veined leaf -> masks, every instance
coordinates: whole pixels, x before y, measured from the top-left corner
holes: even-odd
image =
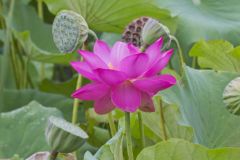
[[[200,41],[195,44],[190,51],[189,55],[192,56],[196,56],[198,60],[199,65],[203,68],[210,68],[216,70],[228,71],[233,72],[240,72],[240,47],[234,48],[232,44],[226,41],[222,40],[212,40],[208,41]]]
[[[239,37],[240,32],[239,27],[240,29],[240,11],[239,9],[240,1],[236,0],[227,0],[229,1],[221,0],[214,1],[210,0],[180,0],[182,1],[176,0],[157,0],[159,7],[164,8],[170,10],[173,16],[177,16],[177,28],[176,35],[184,49],[185,53],[189,50],[193,42],[197,42],[201,39],[224,39],[229,41],[235,45],[240,43],[240,35]]]
[[[59,53],[59,52],[55,46],[52,36],[52,29],[51,25],[47,24],[40,20],[34,8],[28,5],[27,6],[27,1],[20,1],[16,0],[14,4],[13,12],[11,20],[10,26],[15,36],[30,58],[30,59],[46,63],[50,63],[67,64],[76,58],[75,54],[63,54]],[[4,10],[7,10],[8,3],[6,0],[4,3]],[[9,21],[9,18],[5,12],[4,17],[4,18]]]
[[[49,107],[53,107],[57,108],[63,112],[66,119],[71,119],[73,100],[62,95],[56,94],[46,93],[35,90],[6,90],[8,89],[4,90],[3,98],[3,102],[0,102],[0,112],[7,112],[18,108],[22,106],[26,105],[33,100],[43,104],[45,106]],[[80,114],[81,110],[81,108],[79,112]]]
[[[45,134],[44,136],[46,122],[51,115],[60,116],[62,115],[57,109],[53,108],[46,108],[36,102],[32,102],[27,105],[23,107],[16,110],[9,112],[1,113],[0,116],[0,158],[9,158],[16,154],[17,154],[21,157],[25,158],[37,151],[44,150],[48,150],[49,148],[45,139]]]
[[[116,133],[114,137],[113,137],[105,144],[98,150],[94,156],[92,155],[88,152],[86,152],[84,156],[84,160],[95,160],[93,159],[102,160],[107,160],[105,159],[112,160],[123,160],[123,154],[122,145],[124,136],[122,127],[120,128],[117,133]]]
[[[164,104],[163,111],[163,112],[165,119],[165,125],[167,133],[167,137],[170,138],[181,138],[187,140],[192,141],[193,137],[193,129],[189,126],[182,124],[181,123],[181,118],[182,120],[178,107],[175,105],[170,105]],[[155,97],[155,102],[156,112],[151,113],[147,113],[143,112],[143,118],[144,124],[158,136],[162,139],[163,139],[163,135],[162,131],[160,127],[160,122],[161,122],[160,118],[159,107],[160,106],[159,101],[159,97]]]
[[[240,148],[227,148],[213,149],[209,149],[203,146],[196,144],[190,143],[190,142],[178,139],[169,139],[171,140],[161,142],[153,146],[143,149],[141,153],[138,155],[137,160],[145,160],[149,159],[154,160],[160,160],[158,159],[165,160],[238,160],[240,157]]]
[[[173,87],[160,93],[167,103],[173,103],[178,105],[183,116],[184,122],[185,123],[193,127],[195,135],[195,140],[196,142],[211,148],[222,147],[227,147],[240,146],[239,135],[240,137],[240,124],[239,126],[240,117],[233,116],[227,111],[224,105],[222,96],[225,86],[233,79],[237,76],[237,74],[225,72],[216,72],[209,70],[196,70],[185,66],[185,72],[183,80]]]
[[[117,32],[121,33],[126,25],[132,20],[141,16],[150,16],[159,19],[163,23],[170,26],[170,23],[173,31],[174,29],[174,24],[171,17],[168,12],[168,11],[164,9],[160,9],[155,5],[154,0],[108,0],[73,0],[69,1],[61,0],[44,0],[46,3],[50,11],[55,14],[61,10],[66,9],[75,11],[81,14],[86,20],[89,26],[93,29],[98,31],[111,32]]]

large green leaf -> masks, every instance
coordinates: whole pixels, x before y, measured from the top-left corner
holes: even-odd
[[[75,91],[76,87],[77,77],[74,77],[68,81],[62,82],[56,82],[46,79],[41,82],[39,86],[40,93],[42,93],[46,94],[46,97],[48,92],[50,96],[51,95],[55,95],[59,96],[59,103],[57,103],[59,109],[63,111],[67,117],[64,117],[70,120],[72,109],[72,103],[73,99],[71,98],[71,94]],[[79,112],[80,116],[79,115],[80,121],[86,120],[84,118],[84,113],[87,108],[89,108],[93,106],[93,102],[91,101],[81,101],[79,109],[78,108]],[[82,85],[83,85],[90,81],[87,80],[83,78]],[[43,101],[43,99],[40,100]],[[71,102],[71,103],[68,102],[72,101]]]
[[[55,45],[53,41],[52,34],[52,29],[51,25],[47,24],[40,20],[34,8],[26,4],[26,2],[18,1],[18,0],[14,2],[13,14],[9,25],[13,31],[15,36],[18,40],[30,58],[33,60],[39,61],[47,63],[51,63],[68,64],[70,60],[71,61],[75,59],[75,55],[73,54],[60,54]],[[6,10],[8,2],[4,0],[5,6],[4,4],[5,10]],[[5,19],[9,21],[9,17],[5,14]]]
[[[66,54],[58,53],[58,51],[57,50],[53,52],[45,50],[45,46],[44,48],[37,47],[37,43],[33,42],[32,38],[30,33],[34,33],[37,32],[36,30],[31,32],[32,31],[15,32],[15,35],[20,43],[21,43],[23,47],[28,54],[28,57],[32,60],[46,63],[65,64],[69,64],[69,62],[76,60],[77,54],[73,53]],[[45,39],[44,37],[39,39],[42,41],[49,42],[49,41],[47,37]],[[50,46],[54,46],[54,44],[50,43],[47,45]],[[51,35],[50,31],[47,35]],[[43,33],[45,32],[43,31],[42,31]]]
[[[237,76],[237,74],[225,72],[216,72],[209,70],[195,70],[185,66],[185,72],[183,80],[173,87],[172,88],[160,93],[164,97],[165,101],[169,103],[173,103],[179,105],[183,117],[186,124],[190,124],[194,129],[195,135],[195,141],[206,146],[211,148],[229,146],[240,146],[240,126],[239,124],[240,118],[232,115],[226,110],[223,102],[222,95],[224,88],[229,82],[231,80]]]
[[[218,1],[210,0],[180,0],[182,1],[176,0],[157,0],[160,7],[169,9],[174,16],[178,16],[177,25],[177,31],[176,35],[186,52],[192,43],[197,41],[200,39],[224,39],[229,41],[234,44],[240,44],[240,35],[239,37],[240,32],[239,27],[240,29],[240,8],[239,10],[240,0],[216,0]]]
[[[57,109],[51,108],[46,108],[36,102],[32,102],[27,105],[23,107],[13,111],[0,114],[0,158],[9,158],[16,154],[21,155],[19,156],[25,158],[35,152],[43,150],[48,150],[49,148],[46,142],[44,133],[47,120],[51,115],[60,116],[62,115]]]
[[[146,159],[153,160],[157,160],[161,159],[162,160],[238,160],[240,157],[240,148],[230,148],[212,149],[208,149],[203,146],[196,144],[190,143],[190,142],[178,139],[169,139],[171,140],[161,142],[153,146],[145,148],[142,152],[138,155],[137,160],[148,160]]]
[[[189,55],[192,56],[196,56],[198,60],[198,64],[203,68],[211,68],[217,70],[229,71],[236,72],[240,72],[240,59],[236,57],[238,57],[240,53],[240,47],[234,48],[232,44],[226,41],[222,40],[212,40],[208,41],[200,41],[196,43],[190,51]]]
[[[44,80],[40,83],[39,88],[41,91],[51,93],[61,94],[67,96],[65,97],[70,97],[74,90],[75,90],[77,81],[77,77],[74,77],[74,78],[68,81],[64,82],[54,82],[47,79]]]
[[[110,45],[113,46],[116,41],[120,41],[121,39],[121,34],[111,33],[110,33],[105,32],[101,34],[100,39],[106,42]]]
[[[92,155],[90,154],[92,153],[86,152],[86,154],[84,156],[84,160],[96,160],[94,159],[101,160],[123,160],[123,153],[122,146],[124,135],[123,130],[124,129],[120,128],[117,133],[116,133],[114,137],[113,137],[105,144],[100,148],[94,156]]]
[[[65,118],[69,120],[71,117],[72,110],[73,100],[64,96],[56,94],[54,94],[46,93],[35,90],[4,90],[3,98],[3,102],[0,102],[0,112],[7,112],[18,108],[22,106],[26,105],[30,102],[34,100],[37,101],[45,106],[49,107],[53,107],[57,108],[63,112],[65,117]],[[83,110],[80,110],[79,113],[80,115],[80,112]]]
[[[169,105],[165,104],[163,108],[163,110],[165,122],[164,122],[166,127],[167,135],[168,138],[182,138],[187,140],[192,141],[193,137],[193,130],[191,127],[181,124],[181,119],[182,119],[177,106],[175,105]],[[162,138],[160,139],[163,139],[163,134],[161,129],[160,128],[160,122],[161,122],[159,110],[159,97],[155,97],[155,100],[156,112],[150,113],[143,112],[143,117],[144,125],[145,125],[158,136]]]
[[[89,137],[88,142],[89,144],[95,147],[99,147],[106,143],[109,139],[110,137],[109,130],[103,128],[97,127],[97,124],[91,124],[91,120],[88,119],[87,122],[88,122],[87,124],[87,128]]]
[[[73,0],[69,1],[63,0],[44,0],[46,3],[50,11],[54,14],[58,12],[63,9],[73,10],[79,13],[84,17],[91,28],[98,31],[119,32],[123,32],[124,27],[133,19],[142,16],[151,16],[160,19],[164,23],[172,27],[173,26],[171,17],[167,10],[157,8],[154,4],[154,0],[109,0]]]

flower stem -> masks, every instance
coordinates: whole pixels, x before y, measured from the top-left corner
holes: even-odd
[[[197,62],[197,57],[193,57],[192,64],[192,68],[196,68]]]
[[[24,69],[23,73],[24,71],[23,78],[23,88],[27,88],[28,86],[27,82],[29,81],[27,81],[28,71],[29,58],[27,55],[27,58],[24,64]]]
[[[144,128],[142,118],[142,113],[140,112],[138,112],[138,116],[139,128],[141,140],[142,149],[143,148],[145,147],[145,143]]]
[[[167,140],[167,136],[165,124],[165,120],[163,110],[163,104],[160,96],[159,99],[159,106],[160,120],[160,132],[162,132],[163,136],[163,140]]]
[[[133,160],[134,159],[133,157],[132,142],[131,136],[130,121],[130,114],[129,112],[125,112],[125,124],[126,138],[127,148],[128,156],[129,160]]]
[[[176,37],[172,36],[171,37],[171,38],[175,43],[177,45],[179,57],[180,67],[181,65],[180,70],[180,75],[182,75],[184,70],[184,58],[181,47],[180,46],[179,42]]]
[[[58,156],[58,152],[54,151],[52,151],[48,159],[51,160],[56,160],[57,156]]]
[[[9,56],[10,55],[12,67],[14,75],[16,88],[19,89],[20,89],[20,85],[19,82],[20,82],[17,70],[17,66],[15,65],[17,65],[15,56],[15,52],[14,54],[11,50],[10,52]]]
[[[75,124],[77,123],[78,117],[77,118],[78,114],[79,101],[80,102],[77,98],[75,98],[73,104],[72,120],[72,123]],[[79,89],[81,86],[82,81],[82,77],[79,73],[76,86],[76,89]]]
[[[3,21],[3,29],[5,29],[6,36],[5,38],[3,52],[3,60],[1,64],[0,63],[1,69],[0,67],[1,72],[0,87],[0,95],[3,95],[4,87],[5,82],[9,79],[6,79],[9,77],[5,76],[7,71],[8,71],[8,64],[10,60],[11,56],[10,54],[11,50],[10,43],[11,42],[10,39],[11,32],[10,28],[10,24],[12,19],[12,15],[15,2],[15,0],[10,0],[10,7],[8,15],[8,17],[5,21],[5,25]],[[3,96],[0,96],[0,102],[3,102],[4,100]],[[2,0],[1,2],[1,7],[0,9],[4,8],[3,7]]]
[[[108,115],[108,120],[111,134],[112,138],[116,133],[116,129],[113,118],[112,113],[113,112],[109,112]]]
[[[75,124],[77,123],[78,117],[78,109],[80,101],[79,100],[75,98],[73,104],[72,120],[72,123]],[[80,88],[82,84],[82,77],[79,73],[76,86],[76,90]],[[87,49],[87,47],[85,43],[83,43],[82,49],[85,50]],[[82,60],[82,57],[81,58]]]
[[[39,18],[43,20],[43,0],[38,0],[37,6],[38,8],[38,14]]]
[[[37,2],[38,11],[38,15],[41,20],[44,20],[43,9],[43,0],[37,0],[38,4]],[[43,80],[45,77],[45,65],[42,61],[40,69],[40,80]]]
[[[10,24],[11,23],[14,9],[15,4],[15,0],[11,0],[10,2],[10,6],[8,14],[8,21],[7,19],[8,23],[8,28]]]
[[[41,81],[45,79],[45,66],[44,62],[41,62],[40,71],[40,79]]]

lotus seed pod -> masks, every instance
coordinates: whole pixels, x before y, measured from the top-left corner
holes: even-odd
[[[47,129],[46,127],[45,134],[46,138],[48,143],[51,147],[52,150],[57,152],[64,153],[69,153],[74,151],[83,145],[88,136],[82,129],[68,122],[63,119],[51,116],[49,119]]]
[[[161,37],[163,37],[164,41],[164,44],[168,44],[166,45],[170,46],[171,39],[170,36],[170,32],[168,28],[162,24],[157,21],[157,20],[150,18],[146,23],[143,28],[142,33],[142,37],[141,35],[144,44],[146,45],[150,45],[151,44],[155,41]]]
[[[122,36],[122,39],[124,42],[131,43],[137,47],[140,47],[142,45],[141,34],[143,28],[145,24],[148,20],[150,18],[146,17],[141,17],[137,19],[136,19],[129,23],[125,29],[125,30]]]
[[[240,115],[240,77],[233,79],[225,88],[223,94],[223,99],[226,106],[230,113],[237,115]]]
[[[72,52],[82,45],[87,39],[88,37],[88,33],[89,29],[87,24],[83,17],[80,15],[72,11],[64,10],[60,12],[59,12],[55,18],[53,24],[52,30],[53,38],[55,44],[59,51],[63,53],[68,53]]]

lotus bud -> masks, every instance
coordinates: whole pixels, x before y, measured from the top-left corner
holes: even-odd
[[[170,36],[170,32],[168,28],[162,24],[157,21],[157,20],[150,18],[146,23],[143,28],[141,38],[142,36],[142,38],[144,45],[149,45],[153,43],[155,41],[161,37],[163,37],[164,41],[164,44],[168,44],[166,45],[170,46],[170,42],[171,40]]]
[[[137,47],[140,47],[142,44],[141,34],[144,26],[146,22],[147,22],[149,18],[147,17],[141,17],[137,19],[136,19],[129,23],[125,29],[125,30],[122,36],[122,39],[124,42],[131,43]]]
[[[55,44],[59,51],[63,53],[68,53],[72,52],[82,45],[87,39],[88,37],[89,29],[87,24],[84,18],[80,15],[72,11],[66,10],[62,10],[64,11],[59,12],[55,18],[53,24],[52,30],[53,38]]]
[[[83,145],[88,136],[82,129],[68,122],[63,119],[51,116],[49,119],[47,129],[46,127],[45,134],[46,138],[48,143],[51,147],[53,151],[63,153],[69,153],[74,151]]]
[[[225,88],[223,94],[223,99],[226,106],[230,113],[237,115],[240,115],[240,77],[233,79]]]

